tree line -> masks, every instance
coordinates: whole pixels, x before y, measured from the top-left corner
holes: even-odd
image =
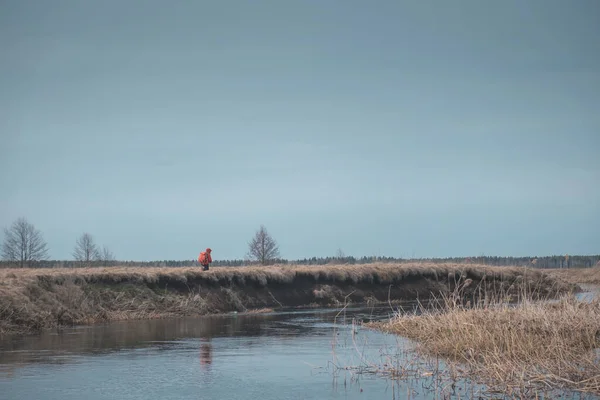
[[[585,256],[581,255],[560,255],[524,257],[479,256],[473,257],[425,258],[406,258],[371,256],[356,257],[345,255],[340,248],[333,257],[317,257],[289,260],[280,257],[279,247],[276,241],[262,224],[248,243],[248,251],[245,258],[229,260],[218,259],[213,261],[213,266],[276,265],[289,265],[359,264],[382,263],[415,263],[413,262],[480,264],[495,266],[528,266],[538,268],[574,268],[600,266],[600,255]],[[44,240],[42,233],[24,218],[19,218],[9,227],[4,229],[5,236],[1,251],[2,259],[0,267],[38,267],[47,268],[84,266],[89,267],[114,265],[144,267],[183,267],[197,264],[196,260],[173,260],[137,261],[117,260],[108,247],[97,245],[92,235],[86,232],[76,239],[72,255],[74,260],[50,260],[47,244]]]
[[[25,218],[21,217],[14,221],[10,227],[4,229],[4,241],[2,245],[1,252],[3,262],[15,264],[22,268],[42,265],[46,266],[56,262],[49,260],[49,250],[41,232]],[[96,244],[92,235],[86,232],[76,239],[72,255],[74,259],[78,264],[87,266],[96,263],[108,265],[116,261],[113,253],[105,245],[101,248]]]

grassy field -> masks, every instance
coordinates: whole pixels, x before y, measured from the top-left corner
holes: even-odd
[[[573,286],[537,270],[518,268],[452,264],[372,264],[358,266],[334,265],[312,266],[218,267],[205,272],[198,268],[138,268],[0,269],[0,334],[31,332],[63,326],[129,319],[143,319],[228,312],[229,311],[248,312],[268,308],[326,306],[338,306],[346,302],[372,304],[381,302],[423,299],[442,294],[454,293],[457,285],[466,280],[474,282],[459,295],[466,301],[478,302],[483,293],[495,292],[516,299],[524,287],[539,296],[572,290]]]
[[[490,388],[517,398],[535,398],[541,393],[553,391],[552,399],[561,389],[600,394],[600,358],[596,349],[600,346],[600,300],[596,299],[589,302],[578,301],[573,295],[564,295],[552,301],[533,301],[526,290],[522,296],[522,301],[515,305],[506,303],[499,297],[489,296],[493,300],[486,303],[479,302],[465,306],[455,301],[453,296],[443,295],[434,307],[423,308],[416,313],[398,314],[388,321],[366,324],[368,327],[399,335],[413,340],[415,345],[414,351],[422,357],[433,359],[440,357],[452,365],[452,370],[461,378],[471,379],[486,385]],[[578,278],[570,280],[579,282],[581,277],[592,277],[594,272],[577,273]],[[563,272],[553,275],[562,276]]]

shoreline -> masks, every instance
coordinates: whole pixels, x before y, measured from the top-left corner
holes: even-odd
[[[569,272],[569,281],[576,284],[581,290],[547,298],[551,301],[535,301],[527,295],[522,302],[512,305],[498,298],[488,304],[477,304],[467,307],[454,302],[447,296],[432,309],[421,309],[421,313],[398,314],[383,320],[362,324],[365,328],[409,339],[412,345],[407,350],[423,360],[442,359],[458,379],[466,379],[486,386],[491,393],[500,392],[518,397],[559,396],[569,393],[600,395],[600,352],[600,335],[600,284],[581,282],[595,280],[600,270],[592,271],[586,268]],[[577,294],[590,292],[591,296],[579,298]],[[568,275],[561,271],[553,276]]]
[[[578,287],[534,269],[513,267],[494,267],[478,265],[420,263],[416,264],[376,264],[356,266],[346,265],[244,267],[214,267],[204,272],[197,268],[146,268],[124,267],[58,269],[0,269],[0,336],[34,333],[57,328],[78,325],[89,325],[120,320],[136,320],[220,314],[236,311],[242,313],[268,309],[308,309],[318,307],[337,307],[349,304],[377,305],[414,300],[422,301],[452,293],[467,281],[471,282],[460,294],[461,298],[474,302],[480,301],[483,293],[499,293],[506,298],[517,300],[525,287],[543,297],[553,293],[577,292]]]

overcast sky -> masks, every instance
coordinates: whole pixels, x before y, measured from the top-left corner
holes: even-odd
[[[282,257],[293,258],[334,255],[339,247],[347,254],[416,257],[503,255],[599,254],[600,248],[600,2],[595,0],[409,1],[125,1],[0,1],[0,225],[6,227],[22,215],[43,232],[53,259],[70,259],[77,236],[87,231],[122,260],[191,259],[209,245],[215,259],[242,258],[255,231],[263,223],[279,243]]]

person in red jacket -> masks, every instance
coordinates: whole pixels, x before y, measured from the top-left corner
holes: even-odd
[[[203,266],[203,270],[205,271],[209,270],[209,265],[212,261],[211,254],[212,249],[208,248],[205,251],[201,252],[198,258],[198,262]]]

